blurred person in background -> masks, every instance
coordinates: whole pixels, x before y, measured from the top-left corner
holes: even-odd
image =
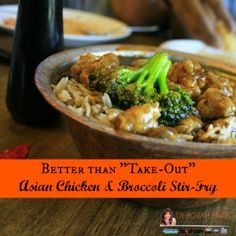
[[[215,28],[217,22],[222,21],[229,31],[236,32],[236,25],[232,15],[236,16],[236,0],[76,0],[64,0],[65,6],[76,8],[83,10],[95,12],[111,16],[114,16],[130,25],[142,26],[149,25],[158,25],[164,28],[170,27],[174,37],[189,37],[202,40],[211,45],[218,47],[222,45],[221,39]]]
[[[130,25],[142,26],[149,25],[158,25],[164,28],[170,27],[174,37],[189,37],[202,40],[211,45],[218,47],[220,47],[222,43],[219,35],[216,30],[216,23],[222,21],[229,31],[236,32],[236,24],[233,18],[230,14],[229,10],[236,19],[236,0],[64,0],[64,6],[67,7],[89,11],[115,17],[125,22]],[[17,2],[16,0],[0,0],[0,4],[7,4]]]
[[[220,36],[216,30],[216,24],[221,21],[229,31],[236,32],[236,25],[233,18],[228,11],[227,7],[235,11],[235,0],[177,0],[174,1],[168,0],[111,0],[111,6],[116,17],[131,25],[153,25],[157,24],[165,27],[168,23],[171,28],[174,36],[181,37],[189,37],[202,40],[211,45],[218,47],[222,44]]]

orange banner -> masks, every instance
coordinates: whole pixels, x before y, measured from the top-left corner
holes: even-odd
[[[161,159],[163,160],[151,159],[131,159],[101,160],[94,159],[74,160],[52,160],[43,159],[39,160],[0,160],[0,197],[3,198],[236,198],[236,187],[234,181],[236,177],[236,159],[225,159],[197,160],[191,159],[179,160]]]

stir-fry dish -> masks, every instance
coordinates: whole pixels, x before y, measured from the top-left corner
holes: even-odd
[[[236,81],[202,66],[198,63],[190,60],[186,60],[178,62],[172,62],[166,52],[154,54],[150,59],[134,59],[130,64],[122,63],[122,59],[114,54],[110,53],[101,56],[97,56],[90,54],[82,55],[78,61],[71,68],[71,78],[63,77],[53,88],[55,95],[71,109],[79,115],[84,116],[95,122],[101,123],[118,130],[122,130],[151,137],[174,141],[186,141],[236,144]]]

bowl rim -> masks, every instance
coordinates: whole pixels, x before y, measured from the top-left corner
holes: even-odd
[[[221,153],[224,149],[225,153],[224,157],[228,156],[233,158],[232,154],[236,149],[236,144],[227,144],[192,142],[182,141],[184,142],[171,141],[150,137],[145,136],[124,131],[118,131],[102,124],[96,123],[83,116],[80,116],[70,109],[54,95],[51,88],[50,79],[57,67],[62,67],[68,64],[73,63],[78,60],[79,56],[86,53],[103,54],[109,52],[114,52],[120,55],[123,53],[130,56],[140,55],[149,56],[156,52],[165,51],[172,57],[179,59],[188,58],[196,61],[203,65],[219,69],[228,74],[236,75],[236,67],[234,67],[230,64],[214,59],[210,59],[206,57],[176,51],[168,50],[153,46],[122,44],[109,44],[107,45],[98,45],[79,48],[71,49],[59,52],[50,56],[40,63],[36,70],[35,77],[35,84],[41,94],[48,103],[57,110],[66,116],[83,125],[100,132],[105,133],[114,138],[116,138],[141,142],[143,145],[154,146],[162,145],[162,146],[167,148],[169,145],[177,150],[184,149],[188,149],[189,151],[194,153],[194,149],[204,153],[204,152],[213,150]],[[230,148],[230,154],[226,151]]]

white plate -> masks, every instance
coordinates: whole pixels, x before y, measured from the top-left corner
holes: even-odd
[[[101,15],[87,12],[83,11],[75,10],[64,8],[63,11],[64,22],[65,20],[69,21],[68,26],[69,28],[72,24],[75,28],[78,25],[81,25],[76,29],[80,28],[82,30],[82,34],[78,34],[76,31],[72,33],[73,29],[66,29],[65,24],[64,25],[65,35],[64,33],[65,45],[67,47],[71,47],[87,45],[99,43],[108,42],[121,39],[128,37],[131,33],[131,29],[124,23],[120,21]],[[4,5],[0,7],[0,28],[10,31],[14,31],[14,27],[9,26],[5,25],[4,21],[9,18],[16,18],[17,10],[17,5]]]
[[[0,12],[10,13],[11,14],[15,14],[16,16],[17,12],[17,5],[1,5],[0,8]]]
[[[164,49],[168,49],[178,51],[195,54],[204,56],[220,60],[228,63],[235,64],[236,64],[236,51],[225,51],[222,49],[218,49],[210,46],[199,40],[187,39],[179,39],[177,40],[173,40],[167,41],[161,44],[160,47]]]
[[[9,18],[14,19],[16,18],[16,15],[13,13],[1,12],[0,10],[0,28],[1,28],[7,31],[12,32],[14,31],[14,27],[9,26],[5,25],[4,21]]]

